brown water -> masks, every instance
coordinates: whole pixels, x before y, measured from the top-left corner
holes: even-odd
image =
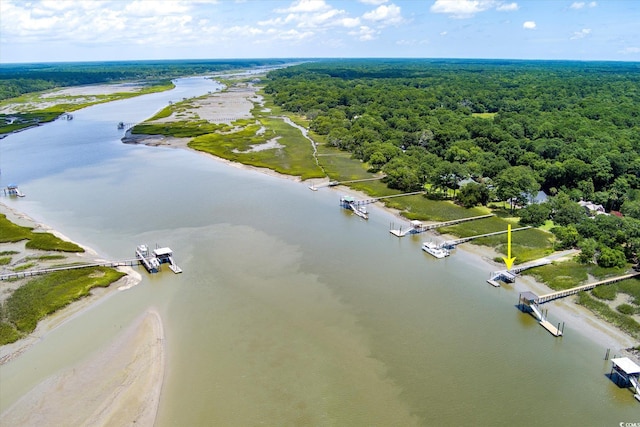
[[[629,391],[619,389],[605,376],[611,368],[603,359],[605,349],[581,336],[568,322],[563,339],[555,339],[516,308],[517,292],[485,284],[489,271],[471,255],[459,250],[445,260],[435,260],[420,250],[421,237],[398,239],[388,233],[390,218],[374,208],[367,223],[338,207],[339,193],[328,188],[312,193],[304,184],[231,167],[206,156],[181,150],[122,145],[115,123],[142,120],[172,99],[212,90],[205,80],[181,81],[176,92],[94,107],[76,113],[72,122],[56,122],[0,140],[1,186],[16,180],[27,198],[4,201],[111,259],[128,258],[138,243],[170,245],[184,274],[143,275],[143,283],[127,291],[118,292],[64,324],[16,360],[0,367],[0,411],[6,408],[38,382],[94,352],[150,306],[159,311],[165,327],[168,363],[158,419],[158,426],[235,425],[545,425],[617,425],[621,422],[640,422],[639,407]]]

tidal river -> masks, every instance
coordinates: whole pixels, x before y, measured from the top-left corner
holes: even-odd
[[[140,269],[142,283],[128,290],[116,292],[59,327],[16,359],[0,367],[0,411],[9,406],[41,381],[89,356],[148,309],[157,310],[164,324],[167,363],[157,422],[158,426],[358,425],[616,426],[623,422],[640,422],[639,406],[629,391],[620,389],[605,376],[611,367],[604,359],[605,348],[576,332],[568,321],[564,339],[555,339],[515,307],[519,296],[513,289],[489,287],[487,266],[461,249],[445,260],[435,260],[420,250],[421,237],[399,239],[388,233],[390,217],[375,208],[368,223],[339,208],[337,190],[325,188],[313,193],[305,184],[231,166],[201,154],[185,150],[121,144],[117,123],[143,121],[171,101],[215,91],[217,84],[202,78],[185,78],[172,91],[91,107],[74,113],[74,120],[55,122],[0,139],[1,186],[15,181],[28,197],[2,201],[113,260],[130,258],[137,244],[170,246],[183,273],[176,276],[167,269],[153,276]]]

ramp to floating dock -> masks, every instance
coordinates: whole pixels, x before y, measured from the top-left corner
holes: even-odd
[[[534,314],[534,315],[540,322],[544,321],[544,317],[540,311],[539,311],[535,305],[536,304],[532,304],[529,306]]]
[[[177,274],[182,272],[182,270],[175,262],[173,258],[174,257],[169,257],[169,267],[173,272]]]

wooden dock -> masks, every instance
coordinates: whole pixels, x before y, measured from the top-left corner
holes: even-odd
[[[5,280],[18,279],[45,274],[61,271],[76,269],[98,267],[108,267],[113,268],[129,266],[143,265],[149,273],[159,272],[161,263],[168,263],[171,270],[177,274],[183,271],[176,263],[169,248],[156,249],[156,251],[164,249],[167,252],[159,257],[156,253],[152,254],[145,245],[141,245],[136,248],[136,258],[122,260],[83,264],[77,264],[59,267],[29,270],[4,274],[0,275],[0,281]]]
[[[564,322],[561,331],[560,324],[556,327],[546,319],[543,311],[538,306],[536,302],[537,296],[531,292],[527,291],[519,295],[518,308],[525,312],[527,312],[536,318],[536,319],[540,325],[555,337],[563,336]]]
[[[381,196],[379,197],[362,200],[357,200],[353,203],[357,206],[360,206],[374,203],[379,201],[385,199],[415,195],[423,194],[426,192],[424,191],[415,191],[417,192],[412,192],[385,196]]]
[[[416,234],[443,227],[450,226],[465,222],[488,218],[494,216],[494,214],[488,214],[479,216],[463,218],[442,222],[428,224],[424,224],[419,221],[412,221],[408,227],[403,232],[402,227],[395,229],[393,223],[390,228],[390,233],[398,237],[403,237],[408,234]]]
[[[127,259],[127,260],[104,262],[99,263],[81,264],[53,268],[30,270],[28,270],[0,275],[0,280],[6,280],[23,278],[55,272],[74,269],[98,267],[109,267],[114,268],[126,266],[134,266],[140,263],[138,259]]]
[[[625,275],[611,278],[592,283],[579,286],[572,288],[543,295],[537,297],[536,304],[542,304],[557,299],[576,294],[583,291],[590,290],[598,286],[611,284],[632,278],[640,276],[640,272],[636,272]]]
[[[458,245],[472,240],[484,237],[488,237],[503,234],[508,233],[508,229],[500,231],[467,237],[448,241],[444,245],[445,247],[454,248]],[[527,226],[526,227],[522,227],[510,230],[513,232],[529,229],[532,227]]]

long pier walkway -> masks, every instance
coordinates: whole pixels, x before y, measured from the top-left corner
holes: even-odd
[[[316,191],[321,188],[326,187],[332,187],[344,184],[380,180],[386,177],[386,175],[382,175],[384,176],[367,178],[353,180],[339,181],[330,181],[318,184],[314,184],[308,187],[312,190]]]
[[[632,278],[640,276],[640,271],[628,274],[606,279],[596,282],[591,283],[560,291],[545,294],[537,297],[535,303],[542,304],[557,299],[576,294],[583,291],[590,290],[598,286],[611,284]]]
[[[508,229],[500,231],[467,237],[453,240],[447,241],[442,246],[449,248],[454,248],[458,245],[478,238],[487,237],[508,233]],[[527,227],[522,227],[510,230],[513,232],[524,230],[531,228],[530,226],[525,226]]]
[[[113,268],[125,266],[134,266],[140,263],[139,258],[137,258],[118,261],[110,261],[98,263],[82,264],[51,268],[44,269],[28,270],[0,275],[0,280],[7,280],[27,277],[45,274],[60,271],[84,268],[101,267],[111,267]]]
[[[398,194],[390,195],[386,196],[382,196],[374,198],[362,200],[358,200],[354,201],[355,206],[360,206],[374,203],[384,199],[388,199],[391,198],[408,196],[422,194],[426,193],[423,191],[415,191],[417,192],[413,192]]]
[[[408,234],[416,234],[443,227],[450,226],[465,222],[488,218],[494,216],[494,214],[487,214],[485,215],[462,218],[443,222],[439,222],[428,224],[424,224],[419,221],[412,221],[410,225],[404,231],[401,226],[395,230],[393,223],[390,228],[390,233],[398,237],[403,237]]]

